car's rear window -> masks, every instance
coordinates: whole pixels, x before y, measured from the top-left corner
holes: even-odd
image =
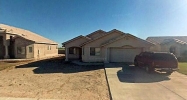
[[[175,57],[173,55],[161,53],[158,53],[154,54],[153,58],[157,60],[175,60]]]

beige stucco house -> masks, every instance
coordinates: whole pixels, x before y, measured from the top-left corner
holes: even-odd
[[[162,36],[158,37],[148,37],[146,40],[151,42],[155,44],[156,45],[153,45],[150,49],[151,51],[162,52],[170,52],[174,54],[175,54],[176,57],[183,57],[184,52],[187,51],[187,36]]]
[[[15,27],[2,24],[0,24],[0,59],[7,58],[17,58],[21,59],[32,58],[41,58],[49,56],[54,56],[58,55],[57,43],[53,41],[43,37],[39,35],[24,29],[18,28]]]
[[[141,52],[144,51],[149,51],[150,47],[154,45],[154,44],[145,40],[139,38],[128,33],[125,33],[115,29],[112,30],[108,32],[106,32],[102,30],[99,30],[89,34],[90,35],[83,36],[81,35],[63,43],[61,44],[65,47],[66,51],[66,61],[73,59],[78,59],[83,61],[84,62],[106,62],[104,63],[113,62],[133,62],[135,56]]]

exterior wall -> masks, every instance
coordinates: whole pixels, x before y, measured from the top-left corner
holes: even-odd
[[[79,51],[83,48],[75,48],[75,50],[76,54],[69,54],[68,58],[69,57],[71,59],[79,59],[79,58],[81,54],[79,53],[82,51]]]
[[[182,57],[185,50],[187,50],[187,46],[185,45],[180,44],[175,42],[172,42],[168,44],[161,45],[161,50],[159,51],[164,52],[170,52],[170,47],[175,47],[176,48],[176,52],[175,56],[178,57]]]
[[[33,44],[34,42],[26,40],[26,39],[21,38],[17,38],[16,40],[15,38],[15,48],[14,49],[15,51],[14,55],[15,53],[15,58],[23,59],[28,58],[34,58],[34,51],[32,50],[31,54],[29,51],[29,47],[32,47],[33,50],[34,46]],[[19,48],[17,47],[21,47],[25,48],[25,53],[23,54],[19,54],[17,49]]]
[[[1,31],[0,36],[4,38],[3,39],[0,44],[1,49],[0,50],[4,51],[0,53],[0,58],[9,58],[9,52],[8,48],[10,44],[10,36],[14,36],[13,37],[16,35],[9,34],[2,32]]]
[[[112,32],[114,33],[111,33],[102,38],[99,39],[89,43],[83,46],[84,50],[84,55],[82,55],[82,61],[87,62],[104,62],[107,58],[108,60],[107,56],[104,56],[109,54],[107,52],[108,48],[103,47],[102,46],[101,51],[99,56],[91,56],[90,53],[90,47],[99,47],[103,44],[108,42],[110,40],[118,37],[122,35],[122,34],[116,32]]]
[[[141,41],[141,40],[136,39],[131,37],[128,37],[128,39],[124,38],[109,44],[103,47],[101,47],[101,49],[100,56],[90,56],[90,47],[99,47],[104,43],[109,41],[107,40],[114,39],[112,38],[117,36],[114,34],[112,34],[106,37],[101,38],[101,39],[85,45],[84,47],[83,45],[84,51],[84,55],[82,55],[82,60],[85,62],[109,62],[109,60],[110,48],[113,47],[130,48],[128,47],[133,48],[141,49],[143,51],[150,51],[150,47],[151,45]],[[120,36],[119,34],[118,37]]]
[[[41,58],[49,56],[54,56],[58,55],[58,48],[56,43],[56,45],[46,44],[34,44],[34,58]],[[50,48],[52,49],[49,49]]]
[[[161,48],[160,44],[156,44],[156,45],[150,47],[150,51],[157,52],[158,52],[162,49]]]
[[[125,37],[119,40],[109,44],[104,47],[126,47],[124,46],[128,47],[129,46],[135,48],[146,48],[143,50],[149,50],[149,49],[151,45],[147,44],[144,42],[137,39],[133,38],[126,36],[128,37]]]
[[[80,38],[78,39],[66,44],[65,47],[67,51],[66,53],[68,53],[65,55],[69,58],[67,59],[78,59],[79,57],[79,50],[78,48],[76,52],[78,53],[76,54],[69,54],[69,51],[68,51],[70,47],[77,47],[81,48],[80,45],[88,41],[88,39],[84,38]],[[67,54],[68,54],[69,55],[67,55]]]
[[[84,55],[82,55],[82,61],[85,62],[104,62],[106,58],[105,57],[105,50],[108,50],[105,48],[101,48],[101,51],[99,56],[91,56],[90,53],[90,47],[83,47],[84,49]]]

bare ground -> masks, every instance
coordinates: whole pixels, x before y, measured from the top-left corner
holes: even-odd
[[[0,97],[11,97],[32,98],[53,99],[82,100],[109,100],[109,94],[107,85],[104,72],[103,66],[79,66],[71,64],[65,64],[60,60],[45,60],[47,61],[42,61],[31,63],[25,65],[14,67],[16,68],[0,71]]]

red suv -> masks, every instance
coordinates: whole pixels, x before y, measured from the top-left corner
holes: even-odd
[[[178,61],[174,54],[170,53],[162,52],[144,52],[140,53],[138,56],[137,54],[134,60],[134,65],[140,67],[145,67],[146,71],[149,73],[155,70],[155,69],[163,71],[166,71],[167,73],[171,73],[176,70],[178,69]]]

